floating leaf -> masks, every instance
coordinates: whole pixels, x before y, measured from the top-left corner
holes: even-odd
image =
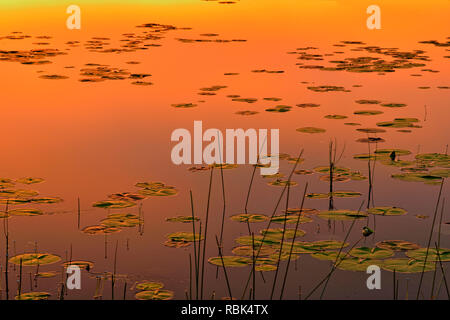
[[[276,179],[276,180],[269,182],[268,185],[275,186],[286,186],[288,185],[292,187],[297,185],[297,182],[290,180],[292,181],[286,180]]]
[[[44,179],[40,178],[26,177],[24,178],[18,179],[16,182],[24,184],[33,184],[40,183],[44,181]]]
[[[243,246],[235,247],[232,251],[233,254],[240,256],[247,256],[251,257],[259,255],[260,256],[267,256],[276,253],[277,249],[267,246],[257,247],[255,244],[255,249],[254,251],[252,246]]]
[[[88,226],[82,229],[81,231],[84,233],[91,235],[107,234],[119,232],[122,230],[120,228],[112,227],[108,227],[104,225],[95,225],[91,226]]]
[[[187,223],[191,223],[194,221],[199,221],[201,220],[197,217],[187,216],[176,216],[178,217],[167,218],[166,221],[169,222],[176,222]]]
[[[333,210],[331,211],[321,211],[318,215],[319,217],[323,219],[340,220],[349,220],[366,218],[368,213],[355,211],[347,210]]]
[[[350,251],[349,253],[350,255],[358,258],[371,259],[384,259],[390,257],[394,255],[394,253],[392,250],[384,249],[376,247],[372,248],[366,247],[358,247],[360,248],[355,248]]]
[[[402,240],[386,240],[378,243],[375,245],[379,248],[391,250],[396,251],[402,251],[418,249],[419,247],[417,244],[410,242]]]
[[[10,210],[7,212],[11,215],[20,216],[36,216],[43,215],[43,212],[39,210],[35,209],[12,209],[14,210]]]
[[[307,233],[305,231],[298,229],[297,231],[293,229],[271,228],[269,229],[264,229],[260,230],[260,232],[266,239],[275,240],[281,240],[284,236],[284,239],[291,239],[295,237],[293,236],[299,237],[303,236]]]
[[[297,128],[296,131],[304,133],[312,133],[310,134],[318,133],[322,133],[326,132],[326,130],[321,128],[311,127],[304,127],[300,128]]]
[[[133,227],[139,225],[140,221],[140,219],[137,215],[129,214],[111,214],[105,219],[101,220],[101,225],[103,225],[109,227],[119,228],[124,227]]]
[[[379,215],[394,216],[403,215],[407,213],[408,212],[404,209],[395,207],[375,207],[367,210],[368,213],[370,214]]]
[[[441,261],[450,261],[450,250],[445,248],[439,248],[439,258],[438,258],[437,250],[434,248],[429,248],[428,251],[428,256],[427,253],[427,248],[422,248],[415,250],[411,250],[405,253],[408,257],[416,259],[416,260],[425,261],[425,257],[427,256],[427,261],[439,261],[439,259],[440,258]]]
[[[30,292],[28,293],[21,293],[21,294],[16,296],[15,299],[18,300],[48,300],[48,299],[51,295],[50,293],[44,292]]]
[[[401,258],[396,259],[388,259],[384,261],[381,265],[383,269],[390,271],[394,271],[404,273],[421,273],[422,271],[426,272],[435,270],[435,262],[428,262],[424,265],[424,261],[421,261],[413,259]]]
[[[175,294],[171,291],[165,290],[159,290],[157,291],[142,291],[136,294],[135,296],[137,300],[171,300]]]
[[[370,116],[382,114],[384,113],[382,111],[374,110],[358,110],[354,112],[355,115],[359,115]]]
[[[17,255],[9,259],[9,262],[18,265],[20,265],[20,260],[22,260],[22,265],[24,266],[28,266],[45,265],[55,263],[61,260],[59,256],[47,253],[27,253],[23,254]]]
[[[238,214],[230,217],[231,220],[241,222],[251,222],[249,223],[258,222],[262,222],[268,220],[268,218],[266,215],[258,214]]]
[[[252,263],[252,259],[246,257],[236,256],[223,256],[221,257],[213,257],[208,259],[208,262],[214,265],[222,267],[222,266],[229,267],[245,267]]]
[[[137,284],[136,287],[137,290],[148,291],[156,291],[163,288],[164,286],[164,284],[159,282],[156,282],[144,281]]]
[[[103,201],[99,201],[93,204],[93,207],[96,207],[110,209],[115,209],[131,207],[136,205],[136,203],[130,201],[120,200],[107,200]]]
[[[353,271],[362,271],[366,272],[367,268],[371,265],[379,265],[383,262],[379,260],[365,259],[350,257],[338,262],[336,267],[342,270]]]
[[[292,224],[296,224],[297,222],[301,224],[308,223],[313,221],[312,219],[308,217],[303,215],[299,216],[300,215],[279,215],[277,216],[273,216],[271,220],[274,223],[285,224],[283,223]]]
[[[93,262],[87,261],[75,260],[73,261],[67,261],[63,263],[63,265],[66,269],[67,268],[72,265],[77,266],[81,269],[83,269],[89,271],[93,268],[94,264]]]

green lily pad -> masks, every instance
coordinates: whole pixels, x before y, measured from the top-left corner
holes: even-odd
[[[405,107],[408,105],[401,103],[384,103],[386,104],[382,104],[380,105],[384,107],[395,108],[400,108]]]
[[[418,245],[414,243],[402,240],[387,240],[377,243],[376,245],[378,248],[396,251],[402,251],[419,249],[419,245]]]
[[[384,259],[390,257],[394,255],[394,253],[392,250],[384,249],[376,247],[372,248],[366,247],[358,247],[360,248],[355,248],[350,251],[349,254],[354,257],[366,259]]]
[[[450,155],[443,154],[437,153],[427,153],[425,154],[417,154],[415,157],[416,159],[425,164],[428,166],[449,167],[450,165]]]
[[[410,155],[411,153],[411,151],[402,149],[378,149],[374,151],[375,154],[384,156],[388,157],[393,151],[398,156]]]
[[[435,262],[428,262],[424,265],[424,261],[414,260],[416,259],[401,258],[396,259],[388,259],[384,261],[381,265],[382,268],[389,271],[394,271],[402,273],[420,273],[423,271],[428,272],[426,271],[431,271],[435,270]]]
[[[437,185],[441,183],[442,179],[441,177],[432,175],[431,174],[421,173],[405,173],[401,174],[395,174],[391,175],[392,178],[397,179],[408,182],[422,182],[426,184],[433,185]]]
[[[44,179],[40,178],[28,177],[24,177],[26,178],[21,178],[16,181],[16,182],[24,184],[33,184],[40,183],[44,181]]]
[[[208,259],[208,262],[211,264],[222,267],[223,265],[226,267],[245,267],[252,263],[252,259],[246,257],[236,256],[223,256],[221,257],[213,257]],[[222,260],[223,258],[223,262],[222,264]]]
[[[384,113],[382,111],[374,110],[358,110],[354,112],[355,115],[359,115],[370,116],[382,114]]]
[[[287,112],[291,110],[292,106],[282,105],[277,105],[277,106],[270,108],[269,108],[264,111],[271,112],[275,112],[282,113]]]
[[[164,290],[159,290],[155,291],[142,291],[136,294],[135,296],[137,300],[170,300],[174,297],[174,293],[172,291]]]
[[[176,222],[187,223],[191,223],[194,221],[199,221],[201,220],[197,217],[187,216],[176,216],[178,217],[167,218],[166,221],[169,222]]]
[[[296,234],[296,237],[300,237],[305,235],[307,233],[304,231],[299,229],[298,228],[296,233],[294,229],[286,229],[285,231],[284,229],[280,228],[272,228],[268,229],[264,229],[260,230],[260,232],[266,239],[275,240],[281,240],[283,236],[283,230],[284,230],[284,234],[284,239],[292,239]]]
[[[232,251],[233,254],[240,256],[247,256],[252,257],[254,253],[255,257],[258,253],[259,251],[259,256],[267,256],[276,253],[277,249],[267,246],[263,246],[259,248],[255,245],[255,249],[254,251],[252,246],[241,246],[235,247]]]
[[[92,269],[94,265],[94,263],[89,261],[73,260],[75,261],[67,261],[63,263],[63,265],[66,269],[69,266],[73,265],[77,266],[81,269],[87,270],[88,271]]]
[[[259,247],[263,245],[271,246],[276,245],[280,246],[280,239],[265,237],[261,236],[263,235],[255,235],[253,240],[251,236],[247,235],[248,236],[242,236],[235,239],[235,241],[239,244],[247,246],[253,246],[253,242],[256,248],[257,245]],[[264,242],[263,240],[264,237]]]
[[[136,203],[130,201],[118,200],[107,200],[103,201],[99,201],[93,204],[93,208],[94,207],[109,209],[117,209],[131,207],[136,205]]]
[[[353,257],[350,257],[338,262],[337,268],[341,269],[341,270],[366,272],[367,268],[371,265],[381,265],[382,261],[380,260],[365,259]]]
[[[290,180],[292,181],[286,180],[276,179],[276,180],[269,182],[268,185],[275,186],[286,186],[288,185],[292,187],[297,185],[297,182]]]
[[[148,291],[156,291],[162,289],[164,286],[164,284],[159,282],[156,282],[144,281],[137,284],[136,287],[137,290]]]
[[[160,182],[139,182],[141,183],[136,183],[136,187],[142,188],[138,193],[145,196],[172,196],[177,194],[179,192],[174,188],[176,187],[165,185],[164,183]]]
[[[191,233],[192,232],[176,232],[168,235],[167,236],[170,240],[174,241],[191,242],[196,241],[200,241],[204,239],[203,235]]]
[[[427,252],[427,248],[422,248],[415,250],[411,250],[405,253],[408,257],[413,258],[417,260],[424,261]],[[443,261],[450,261],[450,249],[442,248],[440,248],[439,251],[440,260]],[[434,248],[429,248],[428,252],[427,261],[439,261],[437,253],[437,250]]]
[[[104,225],[108,227],[122,228],[123,227],[133,227],[139,225],[140,221],[140,219],[137,215],[129,214],[111,214],[105,219],[101,220],[101,225]]]
[[[25,266],[47,265],[50,264],[55,263],[61,260],[59,256],[47,253],[27,253],[23,254],[17,255],[9,259],[9,262],[18,265],[20,265],[20,260],[22,260],[22,265]]]
[[[252,223],[259,222],[263,222],[269,219],[266,215],[260,214],[238,214],[230,217],[231,220],[241,222],[248,222]]]
[[[330,211],[321,211],[318,215],[320,218],[328,220],[328,219],[335,220],[347,220],[362,219],[367,217],[367,213],[349,210],[334,210]]]
[[[34,198],[30,199],[30,202],[34,203],[49,204],[59,203],[63,201],[63,199],[58,197],[41,197],[37,198]]]
[[[326,130],[321,128],[311,127],[304,127],[300,128],[297,128],[296,131],[304,133],[308,133],[312,134],[317,133],[322,133],[326,132]]]
[[[29,292],[27,293],[21,293],[21,294],[16,296],[15,299],[18,300],[48,300],[48,299],[51,295],[50,293],[44,292]]]
[[[12,209],[14,210],[10,210],[7,212],[11,215],[20,216],[36,216],[43,215],[43,212],[39,210],[35,209]]]
[[[339,120],[348,118],[348,117],[344,115],[339,115],[335,114],[333,115],[327,115],[323,118],[330,119]]]
[[[119,232],[122,230],[119,228],[114,227],[110,227],[103,225],[94,225],[92,226],[88,226],[82,229],[81,231],[84,233],[91,235],[96,235],[107,234]]]
[[[330,172],[330,167],[328,166],[320,166],[313,169],[316,172],[324,174],[329,174]],[[349,168],[341,167],[333,167],[333,173],[339,174],[343,173],[347,173],[351,171]]]
[[[301,215],[299,220],[299,216],[297,215],[280,215],[272,217],[271,221],[274,223],[284,224],[285,222],[288,224],[294,224],[298,223],[302,224],[311,222],[313,221],[311,218],[304,215]]]
[[[440,169],[438,170],[434,170],[429,173],[433,176],[444,178],[449,178],[450,176],[450,169]]]
[[[308,242],[302,242],[298,244],[307,249],[319,251],[327,250],[331,250],[343,248],[347,247],[350,243],[345,243],[341,241],[335,240],[318,240],[320,241]]]
[[[136,193],[125,192],[121,193],[117,193],[109,195],[107,197],[113,200],[127,201],[134,202],[132,201],[137,201],[145,199],[145,196]]]
[[[255,271],[259,271],[263,272],[274,271],[278,268],[277,267],[276,265],[264,264],[260,264],[256,266],[255,267]]]
[[[37,191],[32,190],[12,189],[0,189],[0,197],[11,197],[24,198],[36,196],[39,194]]]
[[[380,215],[393,216],[404,215],[408,212],[404,209],[395,207],[375,207],[367,210],[367,211],[369,214]]]
[[[311,254],[311,256],[320,260],[325,260],[336,261],[338,253],[339,252],[333,251],[319,251]],[[345,252],[341,252],[339,256],[342,260],[346,255],[346,253]]]
[[[357,192],[349,191],[334,191],[336,192],[328,193],[310,193],[306,195],[307,198],[314,199],[325,199],[331,197],[343,198],[352,197],[356,197],[361,196],[361,193]]]

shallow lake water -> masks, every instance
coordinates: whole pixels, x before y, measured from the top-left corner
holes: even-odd
[[[304,208],[317,209],[305,215],[309,220],[298,227],[306,233],[294,239],[305,246],[319,240],[344,240],[350,230],[343,253],[355,246],[374,248],[385,240],[402,240],[413,243],[408,248],[373,262],[381,267],[381,290],[368,290],[366,282],[369,275],[359,266],[339,264],[328,283],[322,299],[392,299],[396,290],[398,299],[416,299],[422,272],[392,272],[388,259],[401,259],[403,269],[421,261],[405,255],[419,248],[427,248],[433,224],[431,249],[439,239],[445,260],[450,260],[449,204],[440,208],[448,194],[449,157],[447,153],[450,90],[448,1],[435,1],[432,6],[420,1],[380,1],[382,30],[369,30],[366,25],[368,1],[344,1],[244,0],[228,3],[195,0],[129,1],[125,4],[80,0],[81,30],[68,30],[66,7],[55,1],[3,1],[0,5],[0,82],[3,139],[0,161],[0,186],[1,224],[8,227],[9,258],[25,253],[49,253],[61,258],[48,265],[23,266],[21,293],[48,292],[51,299],[59,299],[66,261],[92,261],[90,271],[82,270],[82,290],[67,290],[64,299],[113,299],[110,273],[115,273],[114,299],[135,299],[139,283],[150,281],[162,283],[172,299],[185,299],[191,288],[189,259],[194,257],[194,245],[167,247],[168,235],[181,231],[192,232],[192,223],[168,222],[168,218],[191,215],[190,191],[192,191],[195,214],[205,227],[211,170],[212,178],[204,270],[204,299],[229,297],[229,293],[222,268],[207,262],[209,258],[219,257],[215,236],[221,236],[223,197],[221,169],[190,171],[194,165],[175,165],[171,159],[171,132],[181,127],[193,132],[194,121],[201,121],[205,129],[280,129],[280,153],[296,158],[302,149],[302,161],[291,178],[297,184],[290,187],[288,208],[300,208],[306,182],[308,194],[329,193],[329,144],[336,150],[333,190],[357,192],[355,197],[333,197],[333,212],[352,211],[331,218],[328,194],[323,198],[305,197]],[[246,224],[229,218],[244,211],[254,166],[248,164],[222,170],[226,202],[222,249],[223,256],[233,256],[237,238],[249,235],[249,226],[257,238],[269,221]],[[311,254],[340,250],[336,244],[332,248],[316,247],[292,258],[283,299],[304,299],[333,268],[333,261],[320,259]],[[281,193],[285,190],[275,215],[285,215],[287,188],[268,184],[278,179],[263,177],[255,171],[248,203],[248,213],[271,216]],[[431,253],[422,282],[421,297],[441,299],[447,298],[440,267]],[[233,298],[249,297],[252,280],[244,291],[253,263],[226,268]],[[145,199],[128,201],[131,206],[117,209],[92,206],[110,195],[126,192],[145,195]],[[101,225],[110,214],[132,214],[131,219],[114,223],[132,224],[106,234],[88,234],[88,227]],[[270,298],[275,270],[256,273],[256,299]],[[16,297],[20,265],[8,263],[9,299]],[[287,180],[296,162],[282,157],[280,161],[281,184]],[[6,298],[5,282],[6,242],[1,232],[2,299]],[[274,297],[279,298],[287,261],[280,261]],[[168,196],[154,196],[164,188],[135,186],[144,182],[161,182],[170,187]],[[373,214],[380,207],[405,209],[405,215]],[[320,128],[325,132],[308,133],[297,130],[305,127]],[[362,238],[362,228],[367,226],[375,233]],[[16,181],[25,177],[41,178],[45,181]],[[36,277],[36,273],[54,272],[50,278]],[[307,298],[320,299],[322,287]],[[353,264],[370,265],[372,261],[361,259]],[[359,206],[365,216],[354,219]],[[269,228],[283,228],[283,224],[272,222]],[[395,160],[389,157],[395,149]]]

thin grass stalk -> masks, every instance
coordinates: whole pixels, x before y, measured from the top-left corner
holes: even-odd
[[[189,252],[189,293],[188,300],[191,300],[192,298],[192,256]]]
[[[225,264],[223,260],[222,250],[221,249],[218,239],[216,235],[216,241],[219,253],[219,255],[221,259],[222,264],[225,276],[227,287],[230,298],[231,301],[232,299],[232,294],[230,285],[228,277],[226,270]]]
[[[427,262],[429,250],[432,238],[433,232],[434,227],[438,210],[441,196],[444,183],[445,179],[443,179],[441,183],[440,189],[436,205],[434,214],[431,228],[429,238],[428,237],[427,249],[424,262],[423,268],[421,274],[418,290],[416,297],[416,301],[417,299],[418,301],[421,290],[425,268],[425,266]]]
[[[396,300],[396,271],[394,268],[393,273],[393,300]]]
[[[280,300],[282,300],[284,292],[289,269],[295,240],[300,222],[305,199],[308,187],[308,183],[306,183],[300,207],[300,211],[299,216],[297,219],[294,234],[294,236],[291,243],[291,247],[289,253],[286,269],[282,285],[280,297]]]
[[[6,258],[5,265],[5,282],[6,296],[6,300],[9,300],[9,279],[8,274],[9,254],[9,225],[8,220],[9,204],[9,200],[7,200],[6,203],[5,216],[4,221],[4,225],[5,245],[5,254]]]
[[[80,230],[80,224],[81,216],[80,212],[81,214],[80,203],[80,199],[78,196],[77,201],[77,216],[78,220],[77,222],[78,230]]]
[[[112,278],[112,300],[114,300],[114,295],[115,279],[117,264],[117,256],[118,244],[118,240],[116,240],[115,252],[114,257],[114,262]]]
[[[206,250],[207,240],[207,234],[209,217],[210,205],[211,191],[214,166],[211,169],[208,194],[207,203],[206,215],[205,222],[204,238],[203,243],[202,267],[201,274],[201,290],[200,299],[203,300],[204,284],[205,261]]]
[[[21,297],[22,281],[22,258],[20,258],[19,277],[19,281],[18,296]]]
[[[277,261],[277,267],[276,269],[272,287],[270,298],[271,301],[273,298],[274,293],[276,285],[276,281],[278,276],[279,269],[281,258],[283,251],[284,240],[287,223],[287,214],[289,206],[289,205],[290,183],[288,183],[287,193],[286,198],[285,217],[283,225],[283,229],[282,236],[280,244],[280,250]]]
[[[190,197],[191,207],[192,221],[193,237],[194,237],[193,241],[194,247],[194,258],[195,270],[196,290],[196,298],[198,301],[198,273],[197,254],[196,234],[195,231],[195,223],[194,208],[193,199],[192,190],[190,190]],[[192,298],[192,293],[191,295],[191,300]]]
[[[450,299],[450,294],[445,275],[445,273],[440,256],[439,249],[438,245],[435,242],[436,251],[438,258],[439,264],[441,269],[442,275],[444,282],[448,299],[449,301]]]
[[[320,299],[322,299],[332,274],[340,263],[342,262],[343,258],[339,261],[339,264],[336,264],[339,259],[339,257],[345,244],[346,239],[347,240],[351,230],[353,227],[356,220],[353,220],[351,227],[345,238],[342,246],[341,246],[334,263],[332,271],[328,277],[327,276],[326,282],[323,288],[322,292],[320,296]],[[360,212],[364,203],[364,201],[363,201],[360,206],[358,210],[358,214]],[[345,257],[348,255],[348,251],[347,254],[343,257]],[[357,243],[363,238],[365,237],[362,237]],[[356,245],[355,243],[352,248]],[[349,252],[351,251],[350,249]]]
[[[253,300],[255,300],[256,284],[256,278],[255,267],[256,263],[255,254],[254,234],[254,233],[251,234],[252,238],[252,269],[253,283],[252,288],[253,296]]]
[[[124,284],[123,299],[124,300],[126,300],[126,295],[127,283],[125,280]]]
[[[345,243],[356,221],[357,220],[353,220],[351,225],[344,239],[343,244],[340,249],[336,257],[335,261],[331,270],[323,280],[317,284],[305,298],[306,301],[326,280],[328,284],[328,281],[329,277],[331,276],[337,266],[336,262],[339,260],[340,253],[341,253]],[[363,201],[358,212],[359,212],[362,207],[364,203],[364,201]],[[324,291],[323,289],[321,296],[323,295]],[[341,261],[346,257],[344,257],[339,261]]]
[[[276,211],[287,188],[287,185],[289,185],[293,174],[296,168],[303,153],[303,149],[302,149],[299,154],[295,163],[288,177],[287,184],[284,186],[279,198],[273,211],[272,214],[269,219],[268,225],[266,229],[269,229],[272,222],[271,220],[276,213]],[[246,285],[242,294],[241,299],[243,299],[245,295],[247,289],[252,275],[252,271],[251,271],[247,280]],[[256,259],[258,259],[262,246],[259,246],[256,256]],[[265,239],[266,235],[267,234],[264,234],[262,239],[261,241],[263,244]]]
[[[437,245],[439,249],[440,247],[441,229],[443,216],[445,204],[445,198],[443,198],[443,201],[441,207],[441,211],[439,223],[438,232],[438,238]],[[433,278],[431,292],[431,299],[434,299],[434,294],[435,282],[437,271],[437,267],[438,261],[436,261],[435,264],[435,269],[433,274]]]

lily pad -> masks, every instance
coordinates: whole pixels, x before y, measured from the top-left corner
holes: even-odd
[[[355,115],[359,115],[370,116],[382,114],[384,113],[382,111],[374,110],[358,110],[354,112]]]
[[[413,258],[417,260],[424,261],[427,253],[427,248],[422,248],[415,250],[411,250],[405,253],[408,257]],[[450,261],[450,249],[443,248],[439,248],[439,256],[441,261]],[[428,252],[427,261],[439,261],[437,253],[437,250],[434,248],[429,248]]]
[[[221,257],[213,257],[208,259],[208,262],[211,264],[222,267],[222,266],[229,267],[245,267],[252,263],[252,259],[246,257],[236,256],[223,256]],[[223,264],[222,262],[223,259]]]
[[[101,220],[101,225],[104,225],[108,227],[122,228],[123,227],[133,227],[139,225],[140,221],[140,219],[137,215],[129,214],[111,214],[105,219]]]
[[[265,221],[269,219],[266,215],[258,214],[238,214],[230,217],[231,220],[241,222],[251,222],[249,223],[257,222],[261,222]]]
[[[120,228],[112,227],[108,227],[104,225],[94,225],[92,226],[88,226],[82,229],[81,231],[84,233],[91,235],[96,235],[107,234],[119,232],[122,230]]]
[[[274,223],[285,224],[283,223],[292,224],[296,224],[297,222],[301,224],[308,223],[313,221],[311,218],[304,215],[299,216],[297,215],[278,215],[272,217],[271,221]]]
[[[252,246],[243,246],[235,247],[232,251],[233,254],[240,256],[246,256],[253,257],[253,253],[256,257],[259,251],[259,256],[267,256],[276,253],[277,249],[267,246],[263,246],[259,248],[255,245],[255,249],[254,251]]]
[[[25,266],[47,265],[50,264],[55,263],[61,260],[59,256],[47,253],[27,253],[23,254],[17,255],[9,259],[9,262],[18,265],[20,265],[20,260],[22,260],[22,265]]]
[[[29,292],[27,293],[21,293],[21,294],[16,296],[15,299],[18,300],[48,300],[48,299],[51,295],[50,293],[44,292]]]
[[[117,209],[131,207],[136,205],[136,203],[130,201],[118,200],[107,200],[103,201],[99,201],[93,204],[93,208],[94,207],[109,209]]]
[[[136,294],[135,296],[137,300],[170,300],[174,297],[174,293],[172,291],[164,290],[159,290],[155,291],[142,291]]]
[[[88,271],[92,269],[94,265],[94,263],[89,261],[73,260],[75,261],[67,261],[63,263],[63,266],[66,268],[71,265],[73,265],[77,266],[81,269],[87,270]]]
[[[176,216],[178,217],[167,218],[166,221],[169,222],[176,222],[187,223],[191,223],[194,221],[199,221],[201,220],[197,217],[187,216]]]
[[[366,247],[358,247],[360,248],[355,248],[350,251],[349,253],[350,255],[358,258],[371,259],[384,259],[390,257],[394,255],[394,253],[392,250],[384,249],[376,247],[372,248]]]
[[[350,257],[338,262],[337,268],[338,268],[342,270],[353,271],[358,271],[365,272],[370,265],[381,265],[382,261],[379,260],[365,259],[353,257]]]
[[[12,209],[14,210],[10,210],[7,212],[11,215],[20,216],[36,216],[43,215],[43,212],[39,210],[35,209]]]
[[[328,219],[335,220],[347,220],[362,219],[367,217],[367,213],[363,212],[354,211],[348,210],[334,210],[330,211],[321,211],[318,215],[320,218],[328,220]]]
[[[384,261],[381,265],[383,269],[390,271],[394,271],[402,273],[420,273],[423,271],[428,272],[426,271],[431,271],[435,270],[435,262],[428,262],[424,265],[424,261],[414,260],[416,259],[401,258],[396,259],[388,259]]]
[[[317,133],[322,133],[326,132],[326,130],[321,128],[311,127],[304,127],[300,128],[297,128],[296,131],[304,133],[308,133],[312,134]]]
[[[410,242],[402,240],[387,240],[377,243],[376,245],[378,248],[396,251],[402,251],[419,249],[420,248],[417,244]]]
[[[380,215],[393,216],[404,215],[408,212],[404,209],[395,207],[375,207],[367,210],[367,211],[369,214]]]
[[[24,184],[33,184],[40,183],[44,181],[44,179],[40,178],[26,177],[24,178],[18,179],[16,182]]]
[[[156,291],[162,289],[164,286],[164,284],[159,282],[156,282],[144,281],[137,284],[136,287],[137,290],[148,291]]]

